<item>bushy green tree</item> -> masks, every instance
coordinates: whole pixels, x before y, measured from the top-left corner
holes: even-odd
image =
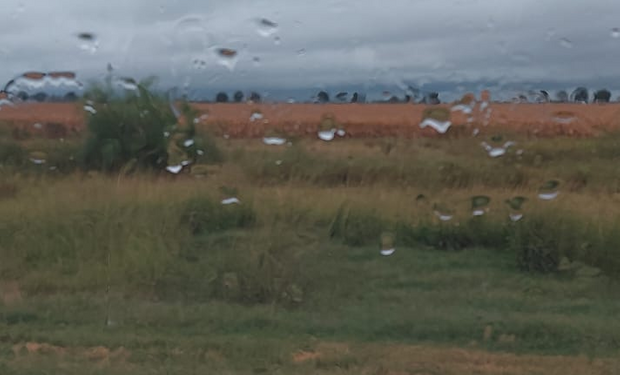
[[[168,103],[165,99],[152,93],[149,89],[147,84],[136,84],[136,90],[132,92],[127,92],[123,95],[116,95],[110,84],[103,86],[93,86],[85,96],[86,102],[91,108],[87,119],[88,135],[83,152],[83,161],[86,168],[111,172],[130,166],[137,168],[156,169],[165,168],[167,161],[168,138],[174,130],[177,120]]]

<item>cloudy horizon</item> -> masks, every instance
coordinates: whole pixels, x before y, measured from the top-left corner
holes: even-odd
[[[489,86],[514,89],[537,89],[536,85],[549,85],[559,89],[581,85],[594,89],[605,87],[618,91],[620,80],[620,3],[612,0],[599,0],[568,5],[560,0],[536,1],[532,0],[510,1],[485,0],[465,1],[393,0],[388,4],[372,1],[319,0],[301,3],[281,0],[255,1],[248,0],[203,2],[190,0],[181,1],[111,0],[93,3],[67,0],[60,6],[44,0],[4,0],[0,6],[0,81],[5,82],[27,71],[75,71],[83,82],[103,77],[109,63],[119,75],[141,78],[155,75],[164,87],[179,86],[195,92],[242,89],[281,92],[340,87],[374,87],[383,85],[403,90],[405,86],[427,87],[453,85],[453,89]],[[218,53],[222,49],[237,51],[233,58]],[[93,34],[95,40],[79,39],[80,33]]]

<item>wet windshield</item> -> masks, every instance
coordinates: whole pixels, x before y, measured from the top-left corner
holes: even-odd
[[[298,1],[86,1],[1,0],[0,15],[0,374],[203,374],[611,374],[620,373],[620,239],[617,228],[620,217],[620,2],[605,0],[578,3],[525,1],[397,0],[390,2],[336,0]]]

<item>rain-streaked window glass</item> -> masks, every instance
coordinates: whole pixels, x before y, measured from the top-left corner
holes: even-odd
[[[386,3],[367,0],[264,1],[126,0],[90,1],[1,0],[0,5],[0,374],[620,374],[620,1],[396,0]]]

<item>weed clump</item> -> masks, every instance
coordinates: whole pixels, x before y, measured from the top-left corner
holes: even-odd
[[[253,225],[256,220],[256,214],[251,205],[246,203],[238,204],[223,205],[215,202],[209,198],[205,197],[196,197],[185,202],[181,218],[182,225],[189,229],[191,233],[195,235],[210,234],[231,229],[243,228],[247,228]]]

